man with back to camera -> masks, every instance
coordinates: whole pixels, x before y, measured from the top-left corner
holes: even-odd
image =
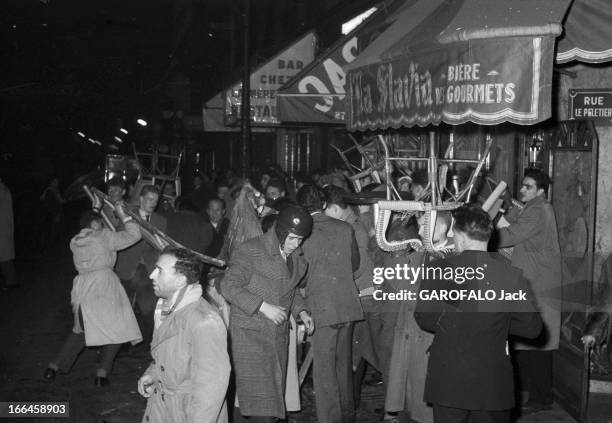
[[[421,284],[414,316],[420,327],[435,334],[430,350],[424,400],[433,404],[434,423],[447,423],[471,421],[475,423],[510,422],[510,412],[515,403],[512,366],[507,345],[508,335],[534,338],[541,332],[542,322],[534,304],[529,284],[520,271],[499,258],[487,253],[487,245],[494,227],[489,217],[479,206],[463,206],[453,211],[456,255],[430,263],[428,268],[452,269],[454,277],[445,279],[434,272],[428,273]],[[496,294],[485,301],[454,297],[449,292],[486,292]],[[524,294],[524,300],[498,300],[503,293]],[[448,299],[437,298],[431,293],[446,294]]]
[[[166,248],[161,253],[150,276],[153,281],[154,294],[159,298],[155,311],[155,326],[151,352],[153,361],[138,382],[138,391],[143,397],[148,398],[143,423],[191,422],[214,423],[227,423],[228,419],[225,401],[230,372],[230,362],[227,350],[227,334],[225,325],[215,308],[202,298],[202,288],[198,282],[202,271],[202,265],[192,253],[185,249]]]
[[[360,264],[359,251],[353,229],[350,224],[330,217],[324,214],[324,195],[318,188],[306,184],[297,193],[297,202],[311,214],[313,219],[313,232],[305,241],[303,246],[304,254],[309,266],[305,291],[306,302],[317,325],[317,329],[311,339],[313,351],[313,384],[316,402],[317,418],[320,423],[353,422],[355,418],[355,408],[352,376],[352,335],[354,322],[364,319],[354,275]]]
[[[512,202],[505,198],[506,206],[510,209],[505,218],[511,224],[506,227],[498,227],[499,247],[514,247],[511,264],[522,270],[525,276],[530,282],[538,303],[544,323],[544,329],[538,338],[528,343],[516,343],[515,347],[517,372],[519,376],[520,388],[529,392],[529,399],[522,409],[523,415],[550,409],[553,403],[552,382],[552,351],[557,350],[559,345],[561,322],[561,313],[559,304],[562,282],[560,249],[555,214],[551,204],[545,199],[551,181],[545,173],[537,169],[526,169],[520,191],[520,199],[526,206],[521,210],[512,206]]]

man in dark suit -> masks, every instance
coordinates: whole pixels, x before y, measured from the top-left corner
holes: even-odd
[[[312,214],[314,224],[312,234],[305,241],[303,245],[304,254],[309,266],[305,291],[306,302],[318,327],[311,338],[313,353],[313,377],[318,423],[352,422],[355,418],[355,410],[352,377],[352,335],[354,322],[364,318],[353,273],[359,268],[360,263],[359,252],[353,229],[350,224],[325,215],[323,211],[324,200],[323,195],[315,186],[305,185],[297,192],[297,202]]]
[[[148,345],[151,341],[153,330],[153,315],[157,299],[153,291],[152,282],[149,276],[154,268],[158,253],[156,248],[144,239],[119,253],[116,266],[116,272],[122,281],[129,281],[123,285],[128,287],[128,293],[130,297],[135,296],[135,301],[140,312],[137,316],[143,337],[143,345]],[[144,185],[139,196],[139,207],[134,211],[144,220],[163,232],[167,230],[167,222],[165,218],[155,212],[160,196],[158,188],[152,185]]]
[[[175,211],[167,216],[167,234],[182,245],[195,251],[204,254],[208,249],[213,239],[213,229],[209,222],[198,212],[196,207],[190,199],[181,195],[175,201]]]
[[[220,253],[223,246],[224,238],[229,226],[229,219],[225,217],[226,209],[226,205],[224,200],[219,198],[216,198],[209,200],[207,209],[206,210],[209,222],[213,228],[213,238],[205,254],[212,257],[217,257]]]
[[[415,314],[416,321],[422,328],[435,334],[430,350],[424,400],[433,404],[435,423],[467,422],[471,418],[473,423],[510,422],[510,411],[515,405],[513,370],[508,350],[508,336],[513,335],[530,338],[536,337],[542,329],[542,320],[533,303],[534,298],[527,281],[519,270],[487,252],[487,246],[493,227],[489,215],[477,206],[463,206],[453,212],[455,245],[458,255],[442,260],[435,261],[425,268],[426,276],[436,273],[434,277],[425,277],[421,283]],[[446,278],[433,269],[442,269],[444,273],[454,275]]]

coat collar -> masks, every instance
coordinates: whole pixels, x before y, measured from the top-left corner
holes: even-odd
[[[320,222],[327,221],[331,219],[330,217],[324,214],[324,212],[319,212],[312,215],[313,221],[314,222]]]
[[[547,201],[544,196],[536,196],[535,198],[525,203],[525,208],[530,207],[531,207],[545,203],[547,203]]]

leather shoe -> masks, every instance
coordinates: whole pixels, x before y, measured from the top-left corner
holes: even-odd
[[[49,367],[49,368],[46,369],[43,375],[43,379],[46,381],[51,382],[55,380],[57,372],[53,369]]]
[[[110,384],[110,380],[109,379],[105,377],[101,377],[97,376],[94,381],[95,386],[99,387],[103,387],[108,385]]]
[[[525,403],[521,409],[521,416],[524,416],[552,409],[552,405],[550,404],[546,404],[531,402],[527,401],[529,402]]]

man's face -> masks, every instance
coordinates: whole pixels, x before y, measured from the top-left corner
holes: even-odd
[[[284,192],[283,192],[276,187],[270,186],[269,185],[266,189],[266,197],[270,199],[271,200],[275,200],[279,198],[284,196]]]
[[[537,189],[536,183],[534,179],[530,177],[525,177],[523,179],[520,191],[520,200],[525,203],[532,200],[538,196],[544,193],[543,189]]]
[[[298,248],[304,237],[289,233],[286,238],[282,248],[284,253],[288,256],[289,255]]]
[[[123,199],[125,192],[126,191],[119,186],[109,186],[107,194],[109,195],[110,199],[113,204]]]
[[[419,197],[424,190],[424,187],[421,185],[417,184],[413,184],[410,186],[410,190],[412,194],[415,199]]]
[[[211,201],[208,206],[207,211],[209,218],[212,223],[217,223],[221,221],[225,213],[225,209],[224,209],[222,204],[218,201]]]
[[[217,188],[217,197],[225,200],[229,192],[229,187],[223,186]]]
[[[149,192],[144,195],[140,197],[140,209],[148,214],[152,214],[157,206],[159,199],[159,195],[153,192]]]
[[[158,259],[156,263],[155,268],[149,276],[153,282],[153,287],[155,295],[161,298],[168,299],[179,289],[183,287],[187,282],[186,277],[175,270],[176,257],[162,254]]]

